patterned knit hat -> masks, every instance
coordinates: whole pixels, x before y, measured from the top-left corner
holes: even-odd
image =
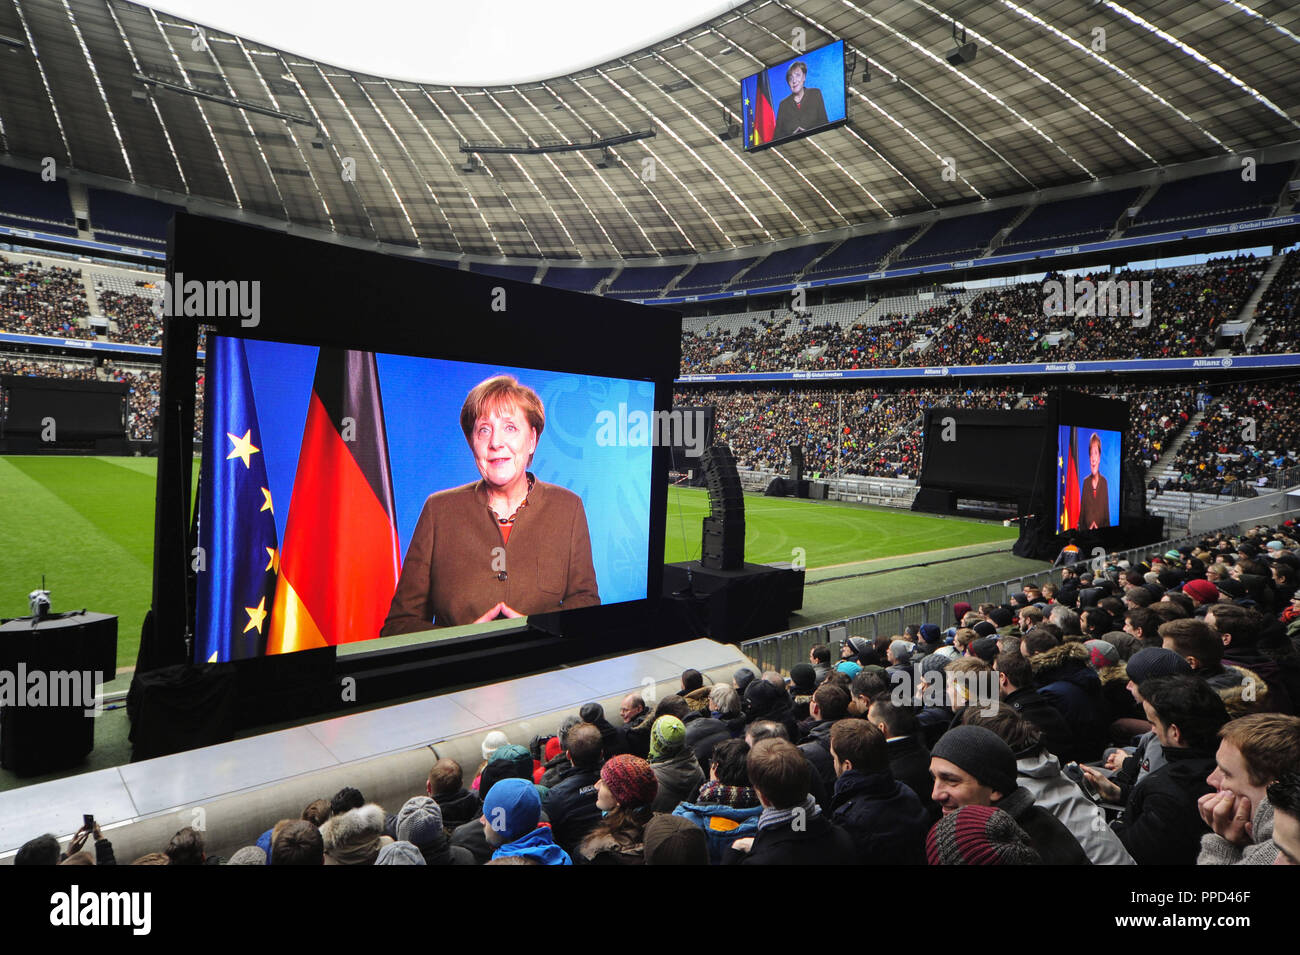
[[[674,756],[681,751],[685,744],[685,728],[683,722],[677,717],[666,715],[658,718],[652,726],[649,753],[651,759]]]
[[[1041,864],[1041,858],[1026,833],[1008,813],[991,806],[967,805],[944,815],[931,829],[926,840],[926,854],[929,865],[1020,865]]]
[[[1101,639],[1090,639],[1083,644],[1089,651],[1089,662],[1092,668],[1098,670],[1117,665],[1119,661],[1119,653],[1116,647],[1108,641]]]
[[[599,776],[621,807],[648,806],[654,800],[658,792],[658,782],[653,770],[648,762],[638,757],[621,753],[606,761]]]

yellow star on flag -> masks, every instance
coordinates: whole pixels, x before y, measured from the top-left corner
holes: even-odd
[[[266,488],[264,487],[260,489],[264,496],[264,502],[262,506],[259,510],[259,513],[263,511],[270,511],[274,514],[272,503],[271,492]]]
[[[261,633],[264,620],[267,614],[265,607],[265,596],[260,599],[257,607],[246,607],[245,610],[249,616],[249,620],[243,631],[245,633],[252,629],[256,628],[258,633]]]
[[[263,571],[269,571],[274,570],[278,574],[279,566],[279,554],[276,548],[264,547],[268,554],[268,563]]]
[[[253,453],[257,453],[260,449],[252,445],[250,438],[252,429],[248,429],[242,438],[237,437],[231,433],[227,433],[228,438],[233,442],[233,448],[227,456],[227,461],[237,457],[242,459],[246,467],[251,467],[250,458]]]

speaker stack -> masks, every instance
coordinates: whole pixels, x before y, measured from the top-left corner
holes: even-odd
[[[795,487],[799,487],[800,483],[803,479],[804,459],[803,453],[801,445],[793,444],[788,445],[790,457],[790,479]]]
[[[728,445],[715,443],[702,454],[701,463],[709,493],[710,515],[703,519],[703,537],[700,563],[706,568],[718,570],[731,570],[743,567],[745,527],[743,494],[733,455]]]

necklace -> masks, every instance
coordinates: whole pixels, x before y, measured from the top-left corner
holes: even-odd
[[[516,521],[520,512],[528,504],[528,496],[533,488],[536,479],[530,472],[527,476],[528,480],[528,489],[524,499],[510,516],[505,518],[497,516],[495,511],[492,511],[493,516],[500,525],[513,525]]]

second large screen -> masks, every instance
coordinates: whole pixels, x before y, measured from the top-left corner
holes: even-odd
[[[1077,529],[1092,530],[1119,525],[1120,471],[1122,455],[1122,437],[1121,432],[1063,425],[1058,427],[1057,489],[1057,529],[1062,532]]]
[[[744,124],[745,148],[751,150],[772,146],[846,121],[846,97],[843,41],[836,41],[745,78],[741,82],[742,115]]]
[[[195,660],[218,661],[299,650],[398,633],[646,598],[652,451],[645,424],[654,420],[654,385],[648,382],[216,336],[209,340],[200,498]],[[524,391],[475,391],[499,375],[513,377]],[[497,394],[474,416],[461,420],[471,394]]]

